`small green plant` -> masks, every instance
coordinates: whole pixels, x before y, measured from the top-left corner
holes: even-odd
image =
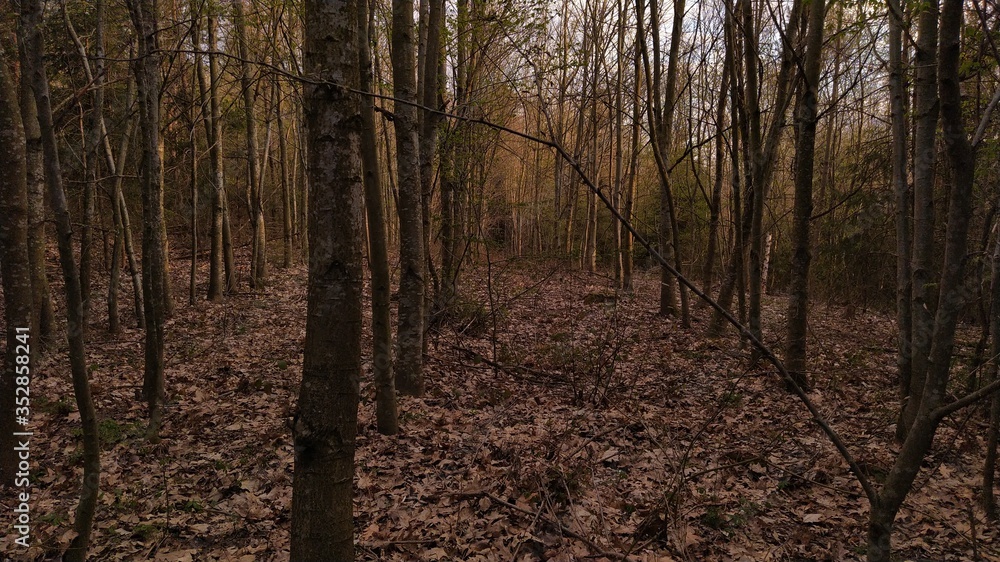
[[[38,521],[55,525],[61,525],[67,521],[68,521],[68,517],[62,513],[47,513],[39,516],[37,518]]]
[[[57,416],[66,416],[74,411],[74,406],[63,397],[56,401],[52,401],[44,397],[39,397],[35,399],[36,408],[41,411]]]
[[[708,527],[717,530],[721,530],[726,527],[728,520],[723,510],[718,506],[709,506],[705,513],[701,518],[702,523]]]
[[[205,507],[201,503],[196,500],[189,500],[179,505],[178,508],[182,511],[190,513],[199,513],[204,511]]]
[[[743,397],[741,392],[736,391],[726,391],[720,398],[720,405],[726,408],[737,408],[741,406]]]
[[[159,525],[157,524],[140,523],[133,528],[132,537],[143,541],[148,540],[156,534],[160,529]]]

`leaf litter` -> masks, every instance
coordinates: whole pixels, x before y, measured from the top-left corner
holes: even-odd
[[[465,272],[463,297],[431,322],[426,362],[427,396],[400,400],[401,435],[386,438],[375,431],[370,358],[370,316],[366,316],[365,361],[356,458],[355,519],[359,560],[535,560],[734,561],[863,559],[868,505],[841,458],[766,365],[753,365],[733,332],[714,340],[703,336],[710,312],[696,305],[691,330],[656,314],[656,272],[639,272],[633,293],[616,292],[607,276],[565,270],[562,265],[510,260]],[[127,327],[114,339],[92,324],[87,359],[101,426],[102,490],[91,551],[94,560],[288,560],[293,454],[289,425],[300,383],[304,334],[306,271],[302,266],[276,272],[265,292],[235,294],[220,304],[178,305],[167,326],[167,406],[161,444],[144,442],[145,409],[141,402],[142,331]],[[817,304],[811,318],[812,397],[876,482],[890,467],[897,402],[894,379],[893,323],[888,315]],[[986,431],[981,410],[947,420],[897,521],[893,547],[905,559],[1000,560],[996,531],[976,505]],[[33,383],[32,548],[15,551],[13,533],[0,538],[0,549],[26,561],[57,558],[73,538],[72,523],[82,469],[79,424],[63,349],[40,360]],[[765,340],[780,349],[784,301],[776,295],[765,300]],[[178,271],[174,286],[185,286]]]

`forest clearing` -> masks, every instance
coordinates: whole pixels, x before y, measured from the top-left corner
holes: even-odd
[[[633,560],[860,560],[867,509],[846,465],[767,366],[750,367],[730,335],[712,341],[700,338],[655,314],[655,279],[647,272],[640,275],[635,293],[602,303],[587,296],[614,295],[612,279],[551,264],[506,260],[493,264],[495,318],[487,305],[474,305],[433,329],[428,354],[428,389],[424,398],[400,401],[401,434],[381,437],[375,429],[370,349],[365,350],[358,439],[355,511],[360,560],[612,560],[631,551]],[[144,442],[145,412],[135,395],[141,387],[142,344],[139,330],[127,329],[116,341],[97,341],[87,359],[101,422],[104,493],[95,524],[93,558],[103,560],[288,560],[292,457],[289,429],[301,365],[306,271],[300,266],[276,276],[275,285],[259,295],[237,295],[225,304],[180,308],[168,327],[177,336],[167,349],[168,413],[158,446]],[[883,315],[820,305],[813,335],[817,358],[814,397],[830,421],[848,435],[870,474],[887,471],[894,416],[892,321]],[[997,532],[974,505],[986,432],[980,415],[960,417],[941,429],[939,442],[898,521],[896,546],[902,559],[999,560]],[[78,416],[67,399],[37,404],[34,431],[46,444],[37,457],[38,537],[26,560],[64,551],[80,472],[62,470],[80,456]],[[70,396],[69,379],[47,361],[34,385],[42,396]],[[485,304],[485,268],[475,268],[472,299]],[[766,301],[766,318],[780,318],[779,298]],[[960,345],[959,361],[969,361],[972,345]],[[706,314],[696,312],[694,326],[704,325]]]

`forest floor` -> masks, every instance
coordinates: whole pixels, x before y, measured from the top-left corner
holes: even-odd
[[[629,560],[849,560],[863,557],[868,504],[840,456],[768,365],[751,366],[732,329],[715,341],[703,336],[709,312],[696,307],[691,330],[656,314],[656,278],[640,272],[634,294],[616,294],[608,277],[567,270],[562,265],[510,260],[477,269],[464,277],[465,296],[452,314],[433,325],[426,365],[428,395],[400,400],[402,434],[388,438],[375,432],[370,362],[366,362],[358,437],[355,511],[359,560],[615,560],[629,554]],[[170,398],[160,445],[144,442],[145,409],[138,396],[142,374],[142,332],[131,326],[114,339],[104,332],[104,311],[96,306],[87,355],[102,436],[102,491],[92,546],[92,560],[288,560],[293,452],[289,427],[299,387],[305,319],[305,268],[271,269],[272,286],[260,293],[239,293],[221,304],[187,305],[183,267],[175,266],[176,313],[168,323],[166,382]],[[893,324],[888,315],[817,304],[811,314],[812,398],[876,481],[890,468],[896,410]],[[975,504],[986,433],[981,409],[947,420],[897,522],[893,545],[901,557],[940,560],[1000,560],[1000,537]],[[32,548],[18,551],[10,534],[0,538],[0,550],[17,561],[56,557],[68,545],[82,471],[79,423],[63,349],[36,364],[33,386]],[[783,330],[784,299],[771,296],[765,303],[765,340],[776,345]],[[964,373],[976,333],[969,327],[958,350],[956,373]],[[13,513],[9,497],[0,509]]]

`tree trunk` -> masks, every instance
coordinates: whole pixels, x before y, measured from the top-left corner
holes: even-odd
[[[0,226],[0,255],[4,310],[6,351],[3,363],[4,374],[0,378],[0,486],[13,486],[19,463],[17,448],[19,437],[14,434],[26,430],[27,419],[22,418],[22,411],[17,407],[24,392],[30,390],[31,348],[36,345],[32,331],[32,306],[31,267],[28,251],[28,200],[26,178],[26,162],[24,133],[18,100],[18,89],[10,75],[8,54],[0,48],[0,147],[0,171],[0,214],[4,219]]]
[[[382,204],[383,193],[378,158],[374,105],[374,98],[366,96],[361,99],[361,151],[364,173],[364,194],[368,225],[369,265],[371,272],[373,348],[372,360],[376,394],[377,427],[381,434],[390,435],[398,434],[398,416],[395,387],[393,377],[391,320],[390,315],[391,278],[390,274],[384,210]],[[372,91],[373,85],[369,33],[374,30],[374,12],[363,1],[358,10],[358,21],[360,85],[361,91]]]
[[[1000,395],[994,394],[990,403],[989,426],[986,442],[987,449],[983,466],[983,481],[980,502],[989,519],[995,521],[997,517],[997,509],[994,491],[995,476],[997,461],[998,437],[1000,433]],[[998,235],[994,248],[992,258],[992,265],[990,329],[992,336],[989,354],[990,360],[984,367],[989,374],[984,382],[988,384],[996,379],[1000,370],[1000,235]],[[995,224],[1000,228],[1000,220]]]
[[[431,213],[434,185],[434,159],[438,146],[438,132],[441,116],[426,110],[420,110],[420,168],[422,232],[423,236],[425,289],[424,300],[425,317],[429,314],[433,296],[427,293],[427,281],[431,280],[435,296],[440,290],[439,279],[432,262],[431,234],[432,230]],[[421,105],[428,108],[439,109],[443,103],[441,92],[443,62],[442,33],[444,21],[444,0],[427,0],[426,21],[421,19],[421,33],[426,39],[423,61],[418,70],[418,93]],[[426,340],[422,342],[425,349],[427,344]]]
[[[733,51],[728,45],[728,40],[724,57],[723,74],[717,106],[714,173],[713,186],[710,204],[710,213],[708,241],[702,279],[703,287],[706,292],[711,291],[714,280],[716,256],[718,249],[718,245],[724,175],[726,107],[729,95],[729,82],[730,74],[729,69],[732,65]]]
[[[749,0],[744,0],[741,12],[742,16],[744,69],[746,78],[744,91],[748,134],[745,140],[750,157],[752,199],[746,203],[751,206],[749,268],[749,329],[756,338],[761,339],[761,302],[763,291],[763,270],[765,237],[763,215],[774,167],[774,159],[784,125],[785,117],[798,72],[792,72],[797,66],[797,56],[793,50],[797,43],[803,4],[802,0],[793,0],[784,34],[781,63],[776,83],[775,105],[766,136],[762,137],[759,76],[758,72],[759,38],[756,32],[754,15]]]
[[[131,118],[126,125],[120,143],[114,173],[110,202],[113,211],[114,241],[111,270],[108,291],[108,314],[109,318],[108,329],[111,334],[119,334],[120,328],[118,297],[123,253],[128,252],[131,267],[134,272],[134,256],[131,252],[131,236],[127,228],[126,211],[123,204],[122,186],[124,178],[121,168],[126,159],[136,121]],[[125,111],[131,111],[134,98],[134,82],[130,80],[126,98]],[[136,300],[135,310],[140,329],[144,326],[141,302]],[[137,294],[136,299],[140,299],[138,282],[134,288]]]
[[[913,210],[912,193],[909,184],[907,172],[908,143],[905,104],[907,95],[903,63],[903,17],[900,0],[889,0],[889,80],[892,142],[892,179],[895,199],[896,261],[896,316],[898,331],[898,348],[897,361],[899,392],[901,403],[900,413],[904,411],[906,400],[910,393],[912,358],[911,340],[912,334],[912,282],[911,263],[912,235],[911,214]],[[905,422],[899,418],[896,429],[896,439],[902,441],[905,437]]]
[[[945,0],[940,11],[940,53],[937,59],[937,89],[944,140],[952,181],[949,197],[943,260],[939,284],[938,306],[934,316],[923,387],[919,405],[896,460],[885,480],[878,502],[872,508],[869,524],[869,562],[889,562],[892,522],[910,489],[924,459],[932,444],[935,432],[943,417],[939,409],[945,403],[956,327],[965,304],[964,278],[969,225],[972,214],[972,201],[975,166],[975,156],[962,122],[962,97],[958,70],[963,12],[963,0]],[[920,21],[930,29],[937,30],[937,3],[933,0],[927,11],[935,16],[931,22]],[[923,48],[930,44],[920,40]]]
[[[259,153],[256,122],[254,116],[255,97],[246,36],[246,18],[242,0],[233,0],[234,22],[240,61],[240,82],[245,113],[246,145],[248,180],[247,190],[252,232],[252,243],[250,277],[251,288],[260,290],[265,286],[267,274],[267,263],[266,234],[263,210],[263,180],[262,167],[259,162]]]
[[[933,1],[934,9],[919,9],[917,39],[915,44],[914,113],[915,117],[913,183],[914,210],[912,268],[912,319],[910,348],[912,352],[910,381],[897,435],[904,439],[920,408],[926,376],[928,359],[933,335],[933,306],[932,287],[934,244],[934,193],[935,145],[939,111],[939,102],[937,89],[938,1]]]
[[[417,102],[415,71],[413,0],[392,0],[393,20],[391,42],[394,98],[402,101],[395,103],[396,150],[399,192],[398,210],[400,226],[400,269],[399,300],[395,378],[396,388],[404,395],[421,396],[424,391],[422,364],[424,321],[423,301],[425,292],[422,201],[417,107],[409,104]]]
[[[83,302],[72,242],[72,226],[62,182],[60,162],[52,115],[48,80],[44,64],[44,39],[42,35],[42,8],[40,0],[30,0],[22,3],[21,22],[23,47],[22,72],[29,77],[35,100],[44,156],[45,176],[50,205],[55,218],[60,259],[66,293],[67,329],[70,363],[75,397],[81,421],[83,449],[83,478],[80,501],[75,514],[74,531],[78,534],[71,542],[63,558],[70,562],[82,562],[86,557],[97,506],[100,478],[100,450],[97,420],[88,378],[83,327]]]
[[[227,194],[225,180],[223,148],[223,134],[219,88],[221,77],[216,51],[218,47],[217,30],[217,15],[210,11],[207,17],[209,76],[205,76],[204,68],[199,62],[199,88],[202,100],[201,106],[212,170],[213,196],[212,205],[210,275],[207,298],[214,302],[221,301],[224,292],[236,291],[236,273],[229,222]],[[193,10],[196,19],[201,15]]]
[[[26,147],[26,176],[28,211],[28,248],[31,271],[32,305],[32,333],[34,337],[33,358],[53,344],[55,315],[47,277],[46,266],[45,178],[43,164],[43,150],[36,103],[30,83],[32,79],[22,71],[19,89],[20,106]],[[25,61],[24,44],[20,40],[18,46],[20,60]]]
[[[160,101],[160,57],[157,41],[158,18],[156,0],[129,0],[129,8],[139,43],[138,59],[134,66],[139,104],[140,144],[142,151],[139,169],[143,222],[142,251],[142,289],[146,326],[143,395],[148,409],[149,423],[146,437],[152,442],[158,442],[164,402],[164,324],[166,313],[166,298],[165,285],[166,261],[163,231],[163,194],[161,154],[159,148]]]
[[[291,561],[334,560],[349,562],[354,560],[352,490],[361,368],[363,207],[361,147],[361,104],[358,96],[341,89],[313,83],[304,85],[309,157],[308,169],[310,190],[308,307],[302,384],[293,429],[295,456],[291,535]],[[358,13],[362,8],[353,0],[333,4],[307,3],[305,13],[305,73],[322,81],[335,82],[347,88],[359,88]]]
[[[294,211],[292,203],[293,197],[293,187],[290,182],[287,164],[288,156],[285,125],[282,107],[283,91],[279,82],[276,104],[276,119],[279,148],[279,165],[280,181],[282,192],[283,257],[283,267],[288,268],[292,266],[293,258],[293,229]]]
[[[809,19],[802,73],[800,110],[798,121],[798,142],[796,146],[794,178],[794,198],[792,236],[793,251],[788,306],[785,364],[793,381],[802,388],[809,388],[809,379],[807,375],[807,332],[809,297],[808,293],[809,271],[811,257],[810,224],[813,206],[812,198],[816,132],[818,117],[818,96],[825,10],[825,0],[812,0],[809,9]]]

